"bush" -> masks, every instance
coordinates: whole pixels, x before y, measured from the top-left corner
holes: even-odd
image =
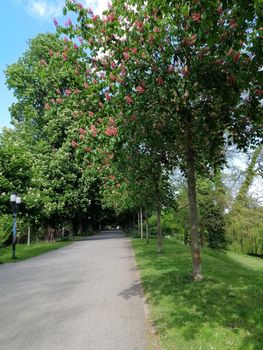
[[[3,214],[0,218],[0,243],[1,245],[7,243],[7,242],[10,238],[12,233],[12,224],[13,222],[12,217],[11,215]]]
[[[227,236],[230,244],[230,248],[235,251],[240,252],[247,254],[261,256],[263,255],[263,208],[247,208],[240,206],[233,211],[228,217],[227,224]]]

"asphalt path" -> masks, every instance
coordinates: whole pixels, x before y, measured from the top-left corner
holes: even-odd
[[[22,262],[0,265],[0,350],[7,350],[147,350],[146,340],[147,326],[145,318],[143,299],[138,272],[128,238],[120,231],[111,232],[105,231],[84,241],[77,242],[65,247]]]

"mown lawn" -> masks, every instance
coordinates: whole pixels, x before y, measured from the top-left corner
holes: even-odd
[[[16,258],[14,261],[12,258],[12,247],[10,246],[2,248],[0,248],[0,263],[15,262],[16,262],[30,258],[47,252],[53,250],[60,248],[66,245],[70,244],[70,242],[56,242],[52,243],[40,242],[38,243],[34,243],[29,246],[25,244],[17,244],[16,247]]]
[[[202,254],[204,281],[200,282],[191,282],[189,276],[191,265],[190,251],[188,247],[174,241],[164,241],[164,251],[162,255],[158,255],[156,251],[156,241],[152,240],[148,246],[145,242],[135,238],[132,242],[135,250],[137,262],[141,275],[146,296],[150,305],[151,315],[159,334],[162,348],[168,350],[263,350],[263,259],[232,253],[218,252],[205,248]]]

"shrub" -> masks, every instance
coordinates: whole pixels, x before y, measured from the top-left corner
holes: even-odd
[[[1,245],[6,243],[9,239],[11,237],[12,231],[12,216],[10,215],[4,214],[0,216],[0,243]]]

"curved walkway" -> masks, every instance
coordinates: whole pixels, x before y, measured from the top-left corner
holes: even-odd
[[[0,265],[0,350],[132,350],[146,350],[146,336],[147,329],[138,273],[128,239],[119,231],[105,231],[88,239],[25,261],[13,264]]]

